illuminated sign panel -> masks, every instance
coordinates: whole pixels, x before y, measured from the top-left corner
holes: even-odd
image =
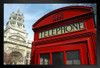
[[[85,29],[84,22],[82,22],[84,21],[80,22],[69,24],[64,26],[58,27],[51,29],[40,32],[39,33],[39,38],[42,38],[51,36],[61,34],[70,32],[79,30],[84,29]]]

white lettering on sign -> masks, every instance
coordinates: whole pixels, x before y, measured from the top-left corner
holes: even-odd
[[[40,32],[39,33],[39,38],[47,37],[60,34],[66,33],[79,30],[85,29],[83,20],[82,22],[79,22],[67,25],[59,27],[58,27],[51,29]]]

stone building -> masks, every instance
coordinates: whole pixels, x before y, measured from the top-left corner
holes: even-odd
[[[31,50],[31,46],[32,42],[27,39],[27,36],[28,34],[25,29],[24,22],[24,17],[22,13],[21,15],[19,10],[18,9],[17,13],[12,12],[11,16],[10,16],[9,20],[6,24],[6,28],[4,30],[4,54],[7,53],[5,54],[9,55],[9,60],[7,59],[8,60],[8,63],[5,62],[5,58],[4,60],[4,64],[11,64],[15,65],[13,64],[17,65],[21,64],[22,65],[30,64]],[[7,58],[7,55],[6,57]]]

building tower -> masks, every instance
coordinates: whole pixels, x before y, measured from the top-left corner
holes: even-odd
[[[11,16],[10,16],[9,20],[6,25],[6,27],[4,31],[4,53],[5,51],[4,55],[7,54],[5,55],[12,56],[12,58],[9,57],[9,59],[6,59],[6,57],[4,58],[4,62],[7,64],[29,64],[30,63],[30,59],[31,47],[31,41],[28,40],[27,37],[28,34],[25,29],[24,22],[24,15],[22,14],[20,14],[20,10],[18,9],[17,13],[12,12]],[[6,60],[5,62],[5,58]],[[9,63],[8,61],[9,60]]]

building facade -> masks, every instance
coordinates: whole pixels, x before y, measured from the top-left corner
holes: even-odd
[[[21,64],[25,65],[26,64],[30,64],[31,49],[31,41],[27,39],[27,36],[28,34],[25,29],[24,22],[24,17],[22,13],[21,15],[19,10],[18,9],[17,13],[12,12],[11,16],[10,16],[9,20],[6,25],[6,27],[4,31],[4,64],[13,64],[17,65]]]
[[[65,7],[57,9],[47,14],[42,17],[36,22],[34,23],[32,28],[34,32],[34,41],[32,43],[31,62],[31,64],[42,65],[96,65],[96,34],[96,30],[94,22],[94,14],[92,8],[93,7],[83,6],[67,6],[69,7]]]

